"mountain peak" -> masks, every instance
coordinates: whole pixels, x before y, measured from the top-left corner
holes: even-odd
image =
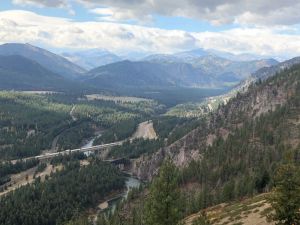
[[[37,62],[44,67],[53,72],[61,75],[67,78],[75,78],[79,76],[85,72],[85,70],[62,57],[46,50],[27,43],[26,44],[18,43],[8,43],[6,44],[0,45],[0,55],[8,56],[9,55],[20,55],[27,58]]]

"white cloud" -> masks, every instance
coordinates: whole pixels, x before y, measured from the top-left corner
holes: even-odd
[[[16,5],[27,6],[27,5],[32,6],[41,7],[39,8],[47,7],[58,8],[62,8],[67,9],[67,10],[70,15],[75,15],[75,11],[72,8],[71,2],[68,0],[12,0],[12,3]]]
[[[177,16],[209,21],[213,24],[230,24],[234,23],[250,25],[292,25],[300,23],[300,4],[299,0],[212,0],[12,0],[16,4],[26,4],[51,7],[63,7],[70,8],[72,2],[76,2],[82,4],[86,7],[90,8],[94,8],[94,12],[101,14],[108,13],[104,18],[110,20],[148,20],[154,15]]]
[[[68,0],[12,0],[13,4],[22,5],[31,5],[41,7],[57,7],[61,8],[68,7],[69,5]]]
[[[90,10],[89,11],[94,14],[98,15],[98,19],[103,21],[107,21],[116,22],[124,21],[124,22],[129,20],[130,21],[141,22],[139,21],[147,22],[152,21],[152,16],[150,15],[145,15],[141,13],[138,15],[134,14],[131,10],[122,9],[109,7],[110,8],[94,8]],[[139,18],[138,20],[135,18]]]
[[[262,28],[239,28],[228,30],[221,32],[189,32],[178,30],[168,30],[132,25],[103,22],[78,22],[63,18],[41,16],[33,12],[16,10],[0,12],[0,43],[13,42],[19,42],[46,45],[55,48],[86,49],[87,48],[104,48],[117,53],[127,51],[136,52],[138,51],[168,53],[202,47],[208,49],[213,49],[229,51],[235,53],[251,53],[267,55],[274,55],[291,57],[292,56],[300,55],[300,35],[294,34],[282,34],[280,29]]]

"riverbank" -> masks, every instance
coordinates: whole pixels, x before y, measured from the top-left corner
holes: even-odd
[[[125,183],[125,190],[120,193],[114,193],[114,194],[109,196],[106,201],[101,202],[98,206],[99,212],[103,212],[108,211],[113,212],[118,204],[119,203],[124,200],[126,200],[131,189],[135,188],[139,188],[142,182],[139,180],[135,178],[131,177],[127,177],[127,179]]]

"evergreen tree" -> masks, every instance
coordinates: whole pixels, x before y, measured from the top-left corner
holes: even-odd
[[[90,225],[92,224],[87,217],[83,217],[75,220],[70,221],[64,225]]]
[[[299,168],[293,164],[289,163],[281,166],[278,170],[275,179],[275,189],[273,193],[270,198],[270,202],[274,211],[273,213],[269,215],[269,218],[276,222],[277,225],[292,225],[292,224],[296,225],[300,224],[300,177]]]
[[[180,193],[178,189],[178,171],[175,166],[170,160],[166,160],[160,169],[158,177],[154,179],[154,180],[150,188],[150,192],[146,202],[145,213],[145,225],[176,225],[179,221],[180,217],[180,203],[179,201],[180,197]]]

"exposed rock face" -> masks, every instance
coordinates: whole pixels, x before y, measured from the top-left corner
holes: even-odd
[[[159,151],[149,156],[143,156],[137,159],[132,161],[132,166],[131,170],[133,174],[142,180],[151,180],[158,172],[158,170],[165,158],[170,158],[174,163],[178,167],[182,167],[186,166],[193,160],[198,160],[202,157],[197,149],[193,150],[184,147],[180,147],[180,145],[176,146],[170,147],[160,149]]]
[[[163,161],[165,157],[165,153],[164,149],[160,149],[159,151],[155,153],[150,156],[142,156],[139,158],[132,161],[132,166],[131,170],[132,174],[142,180],[150,180],[158,173],[158,169]]]
[[[279,107],[285,105],[290,98],[295,94],[299,85],[299,79],[300,75],[295,76],[295,74],[287,73],[286,77],[282,75],[268,80],[264,83],[259,85],[252,85],[246,93],[239,94],[233,99],[229,101],[227,105],[221,107],[213,113],[207,121],[206,124],[197,128],[182,138],[171,145],[162,149],[150,156],[143,156],[133,162],[132,171],[135,175],[142,179],[150,179],[158,172],[158,168],[166,157],[169,157],[179,167],[184,167],[189,164],[192,160],[197,160],[201,159],[201,155],[207,148],[207,146],[212,145],[217,138],[222,138],[226,140],[229,134],[233,133],[247,122],[253,121],[258,117],[269,112],[274,111]],[[295,145],[299,144],[299,134],[295,136],[295,134],[290,136],[290,144]],[[298,117],[292,122],[296,124],[295,129],[300,128],[296,123],[300,123]]]

